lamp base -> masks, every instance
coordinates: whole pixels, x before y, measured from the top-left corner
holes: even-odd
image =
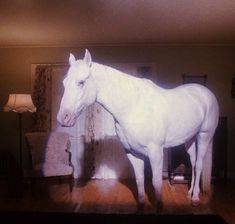
[[[22,197],[23,195],[24,190],[23,183],[23,174],[22,169],[19,165],[19,163],[15,160],[13,156],[11,156],[8,162],[9,162],[8,178],[7,183],[8,181],[8,196],[14,198]]]

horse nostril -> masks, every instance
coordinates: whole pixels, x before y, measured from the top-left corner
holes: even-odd
[[[63,117],[63,121],[66,122],[70,119],[71,115],[67,112],[66,112]]]

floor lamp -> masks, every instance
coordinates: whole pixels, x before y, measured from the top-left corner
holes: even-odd
[[[8,100],[7,104],[4,106],[4,110],[5,112],[9,112],[12,111],[17,113],[18,114],[19,126],[19,163],[21,170],[22,168],[22,113],[29,112],[36,112],[36,108],[34,105],[30,94],[10,94]]]

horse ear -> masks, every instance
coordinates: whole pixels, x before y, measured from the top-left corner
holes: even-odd
[[[85,55],[83,59],[88,66],[91,66],[92,60],[90,52],[86,49],[85,51]]]
[[[74,56],[71,52],[70,54],[69,61],[70,65],[73,65],[76,61],[75,57]]]

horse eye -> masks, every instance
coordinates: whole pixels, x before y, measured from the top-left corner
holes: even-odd
[[[79,81],[78,82],[78,86],[83,87],[85,83],[85,81],[83,80]]]

